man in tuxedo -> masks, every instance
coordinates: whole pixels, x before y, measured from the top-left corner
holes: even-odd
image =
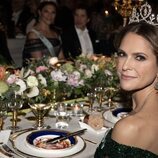
[[[87,25],[90,19],[89,17],[90,17],[88,8],[84,5],[81,4],[77,6],[74,12],[74,25],[66,30],[64,30],[62,34],[63,50],[64,54],[66,58],[75,58],[81,54],[92,54],[97,53],[97,43],[96,36],[94,32],[90,30],[88,30]]]

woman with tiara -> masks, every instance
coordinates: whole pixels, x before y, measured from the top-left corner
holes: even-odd
[[[61,46],[62,46],[62,43],[60,37],[60,33],[56,27],[54,26],[54,22],[55,20],[57,7],[55,2],[51,1],[44,1],[42,2],[41,2],[38,8],[38,12],[39,16],[38,21],[30,32],[28,32],[24,49],[23,54],[23,65],[26,65],[28,59],[34,58],[37,59],[43,59],[41,58],[45,56],[49,56],[58,57],[59,59],[63,59],[64,57]]]

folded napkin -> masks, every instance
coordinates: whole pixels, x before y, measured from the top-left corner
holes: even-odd
[[[0,158],[9,158],[9,157],[1,153],[0,154]]]
[[[96,134],[103,134],[109,129],[105,127],[100,128],[102,129],[96,130],[92,128],[92,127],[85,123],[81,121],[79,121],[80,127],[82,128],[86,128],[87,130]]]
[[[0,133],[0,143],[2,143],[7,144],[10,136],[11,130],[1,130]]]

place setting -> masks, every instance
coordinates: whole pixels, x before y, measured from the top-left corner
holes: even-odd
[[[86,146],[86,144],[84,140],[80,135],[84,133],[87,129],[84,129],[76,131],[71,133],[67,131],[63,130],[55,129],[45,129],[43,130],[38,130],[25,132],[19,135],[12,141],[14,149],[22,154],[27,156],[40,157],[42,158],[47,157],[47,158],[51,157],[55,157],[59,158],[63,157],[70,156],[74,155],[84,150]]]

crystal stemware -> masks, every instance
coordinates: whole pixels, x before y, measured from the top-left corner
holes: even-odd
[[[102,105],[103,101],[104,97],[103,99],[104,92],[104,88],[102,87],[96,87],[95,90],[96,94],[96,98],[98,102],[98,106],[99,105],[97,109],[97,111],[100,111],[98,112],[102,111]]]
[[[69,127],[68,126],[69,114],[67,110],[67,104],[63,103],[64,102],[60,102],[57,104],[56,119],[56,127],[62,129]]]
[[[89,104],[89,108],[88,112],[90,112],[90,113],[94,111],[93,105],[96,97],[96,93],[95,92],[93,93],[94,92],[91,92],[87,93],[87,95]]]
[[[49,110],[50,110],[52,105],[50,104],[46,104],[38,103],[36,104],[31,104],[30,107],[32,111],[35,116],[36,120],[36,122],[34,126],[37,130],[38,129],[49,128],[49,126],[44,124],[44,117]]]
[[[5,103],[2,101],[0,101],[0,130],[4,129],[3,128],[4,121],[3,123],[3,121],[5,117],[7,114],[7,107],[6,103]]]
[[[11,122],[12,120],[12,125],[7,127],[7,128],[13,130],[11,131],[15,131],[21,128],[19,127],[21,126],[17,126],[18,118],[18,111],[22,108],[23,104],[23,101],[21,97],[16,95],[15,96],[15,97],[11,99],[11,100],[8,104],[8,108],[11,109],[12,113],[12,118]]]
[[[109,108],[113,108],[114,106],[114,102],[113,104],[112,98],[114,97],[118,90],[116,88],[112,87],[106,87],[105,90],[105,94],[107,98],[107,105]]]

